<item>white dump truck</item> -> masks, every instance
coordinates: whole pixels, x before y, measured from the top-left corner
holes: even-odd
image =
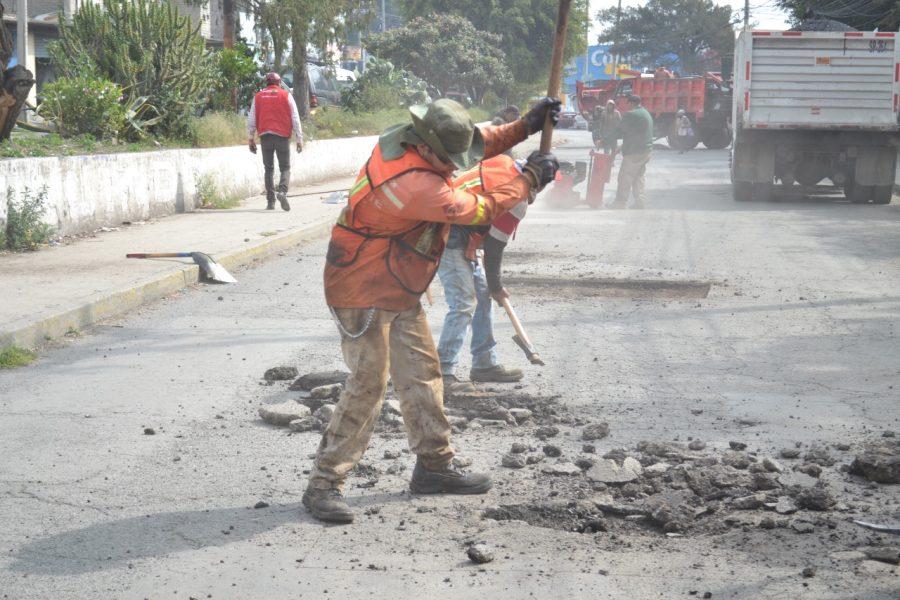
[[[847,198],[854,203],[886,204],[891,201],[900,142],[900,49],[894,32],[829,31],[741,31],[735,49],[732,125],[733,135],[731,170],[734,197],[738,200],[769,200],[778,184],[788,190],[796,183],[808,189],[828,181],[833,187],[842,188]]]

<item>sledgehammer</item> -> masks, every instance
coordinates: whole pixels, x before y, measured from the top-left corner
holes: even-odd
[[[516,332],[512,339],[523,351],[530,362],[533,364],[544,366],[545,364],[533,346],[514,310],[508,298],[504,298],[502,304]]]

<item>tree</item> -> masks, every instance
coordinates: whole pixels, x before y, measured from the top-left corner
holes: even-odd
[[[0,3],[0,141],[9,139],[12,130],[15,125],[20,112],[35,81],[32,73],[25,68],[21,63],[11,68],[6,68],[14,52],[12,39],[3,22],[4,7]]]
[[[796,25],[805,20],[813,18],[832,19],[843,23],[859,30],[871,30],[877,28],[882,31],[896,32],[900,26],[900,4],[895,0],[777,0],[777,4],[790,14],[792,23]]]
[[[708,58],[712,54],[726,63],[730,63],[734,47],[734,25],[737,21],[729,6],[716,6],[711,0],[649,0],[645,5],[626,8],[622,11],[620,20],[617,20],[617,10],[613,8],[599,11],[596,17],[603,27],[599,42],[613,43],[612,52],[630,57],[632,61],[652,66],[676,66],[681,72],[700,73],[707,69]]]
[[[458,15],[464,17],[482,31],[500,35],[499,48],[503,51],[506,64],[514,82],[533,86],[546,83],[551,59],[558,0],[398,0],[408,18],[427,17],[434,15]],[[570,14],[565,57],[567,61],[574,56],[584,52],[586,44],[586,33],[589,25],[588,0],[573,0]]]
[[[424,79],[442,96],[453,90],[465,90],[473,92],[478,101],[488,89],[506,87],[510,79],[503,52],[499,47],[501,36],[479,31],[466,19],[457,15],[434,15],[428,18],[416,18],[404,27],[368,37],[365,43],[370,52],[403,68]]]

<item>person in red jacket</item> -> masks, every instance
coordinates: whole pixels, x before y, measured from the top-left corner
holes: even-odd
[[[255,139],[257,133],[259,134],[265,173],[265,185],[267,201],[267,210],[274,210],[276,197],[284,211],[290,211],[287,194],[290,177],[290,138],[295,137],[297,153],[302,152],[303,146],[302,130],[297,107],[292,95],[281,87],[281,78],[277,73],[271,72],[265,76],[266,88],[256,94],[250,108],[247,127],[248,133],[248,145],[251,152],[255,154],[257,149]],[[274,183],[274,160],[277,154],[280,172],[280,180],[276,190]]]

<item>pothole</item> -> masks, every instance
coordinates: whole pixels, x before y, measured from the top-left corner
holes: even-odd
[[[530,293],[544,298],[551,297],[571,298],[576,297],[600,297],[646,299],[702,299],[708,296],[711,286],[710,282],[656,279],[596,278],[565,279],[550,277],[538,277],[510,275],[504,278],[510,287],[515,286],[516,293],[524,295]]]

